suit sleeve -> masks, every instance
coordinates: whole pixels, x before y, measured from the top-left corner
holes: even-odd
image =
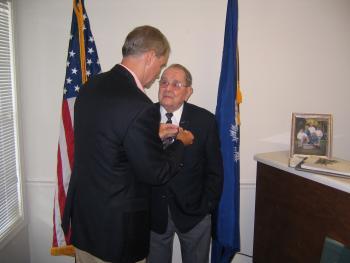
[[[138,115],[130,126],[124,138],[124,145],[127,156],[138,180],[145,183],[153,185],[159,185],[167,182],[178,173],[182,166],[184,147],[183,142],[176,140],[166,151],[163,150],[161,141],[158,135],[159,127],[159,111],[152,105],[151,105],[139,113]]]
[[[205,186],[207,194],[208,207],[209,211],[213,211],[219,203],[221,195],[223,188],[223,164],[221,152],[220,147],[220,143],[217,126],[215,119],[216,118],[212,118],[212,120],[209,131],[208,136],[205,147],[205,154],[206,158],[205,167],[206,179]]]

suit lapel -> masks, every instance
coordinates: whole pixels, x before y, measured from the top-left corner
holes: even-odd
[[[180,121],[180,125],[179,126],[187,130],[191,129],[190,128],[190,125],[191,113],[189,106],[185,101],[184,103],[183,110]]]
[[[156,103],[154,103],[154,104],[159,111],[160,113],[160,103],[158,102]]]

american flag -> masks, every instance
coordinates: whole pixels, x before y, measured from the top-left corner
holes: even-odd
[[[63,90],[62,112],[57,157],[57,182],[54,200],[53,223],[53,239],[51,251],[51,255],[74,255],[74,249],[71,245],[70,238],[70,231],[66,236],[61,226],[61,222],[63,215],[67,192],[74,160],[74,126],[73,128],[74,106],[75,100],[84,83],[92,76],[101,72],[101,69],[95,44],[90,28],[88,17],[86,13],[83,0],[73,0],[73,10],[69,46],[66,64],[66,72]]]

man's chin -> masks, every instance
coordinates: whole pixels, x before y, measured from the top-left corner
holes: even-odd
[[[170,99],[164,98],[161,100],[161,104],[164,105],[171,106],[172,104],[172,99],[168,98]]]

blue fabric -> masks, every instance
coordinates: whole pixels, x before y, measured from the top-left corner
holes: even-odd
[[[224,163],[224,184],[223,191],[219,205],[214,215],[214,237],[212,245],[211,263],[223,263],[230,262],[234,256],[240,249],[239,212],[239,199],[240,195],[239,188],[240,169],[239,156],[240,133],[238,123],[236,123],[236,117],[238,113],[238,107],[236,103],[237,83],[237,36],[238,12],[238,0],[228,0],[226,19],[225,33],[223,53],[221,71],[216,110],[216,118],[218,123],[222,154]]]

